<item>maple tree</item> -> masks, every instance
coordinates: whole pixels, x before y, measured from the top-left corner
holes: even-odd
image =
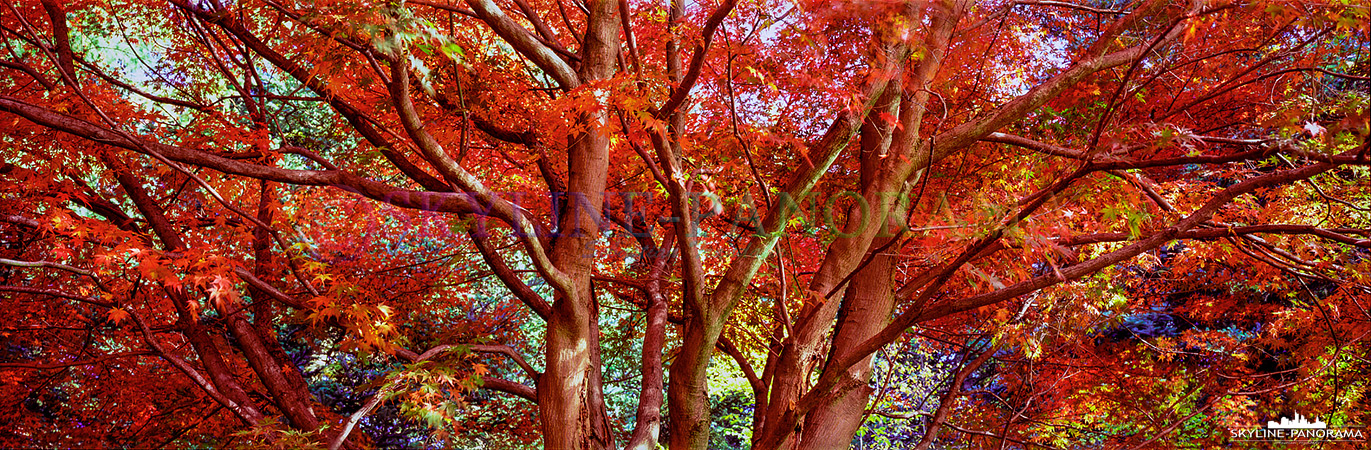
[[[416,0],[385,2],[27,0],[0,8],[0,182],[1,412],[12,421],[0,435],[0,446],[254,446],[342,448],[472,445],[561,449],[841,448],[901,442],[917,449],[954,442],[973,447],[1151,447],[1231,444],[1227,428],[1249,426],[1275,413],[1318,414],[1339,425],[1368,421],[1371,230],[1368,6],[1350,1],[794,1]]]

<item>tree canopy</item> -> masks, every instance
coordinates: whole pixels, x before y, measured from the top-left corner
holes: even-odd
[[[0,416],[0,447],[532,448],[1189,448],[1244,444],[1238,431],[1302,413],[1337,429],[1371,422],[1371,182],[1371,40],[1364,0],[816,1],[462,0],[21,0],[0,12]]]

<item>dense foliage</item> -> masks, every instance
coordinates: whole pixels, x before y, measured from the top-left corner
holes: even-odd
[[[0,447],[550,448],[1188,448],[1253,444],[1237,432],[1301,413],[1340,430],[1371,423],[1371,144],[1371,51],[1367,4],[1360,0],[819,1],[457,0],[23,0],[0,8]]]

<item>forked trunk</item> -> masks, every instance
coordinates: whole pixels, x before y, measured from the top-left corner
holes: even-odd
[[[828,361],[841,360],[851,354],[853,346],[873,336],[890,322],[895,302],[892,286],[893,258],[885,253],[874,256],[870,263],[859,271],[848,286],[839,315],[830,355]],[[847,448],[866,415],[865,411],[873,389],[868,385],[872,371],[871,363],[872,357],[868,356],[863,362],[847,369],[846,377],[859,381],[858,387],[811,411],[806,417],[799,448]],[[872,245],[878,248],[886,243],[878,241]]]

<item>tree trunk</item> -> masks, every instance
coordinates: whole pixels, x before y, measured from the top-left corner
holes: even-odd
[[[604,404],[600,389],[598,313],[591,284],[594,262],[595,242],[599,235],[599,225],[607,160],[608,138],[593,132],[582,136],[570,151],[569,177],[570,203],[560,220],[560,235],[554,240],[551,260],[573,283],[571,292],[558,292],[547,320],[545,370],[538,383],[537,394],[545,449],[603,449],[611,446]]]
[[[537,389],[545,449],[603,449],[612,445],[607,425],[608,421],[600,387],[600,373],[598,312],[591,284],[596,241],[599,236],[599,224],[608,159],[608,137],[593,131],[580,137],[569,153],[569,205],[560,220],[559,235],[554,242],[550,260],[573,282],[572,291],[557,294],[547,321],[545,367]],[[589,120],[603,120],[603,113],[596,113]]]
[[[666,338],[666,329],[669,319],[669,305],[662,292],[662,275],[671,257],[664,251],[658,251],[654,258],[647,286],[647,315],[643,341],[641,369],[642,378],[639,401],[633,433],[626,448],[630,450],[655,450],[658,445],[662,423],[661,410],[665,399],[664,384],[664,372],[662,352]]]
[[[707,387],[707,368],[719,333],[707,331],[707,326],[701,318],[691,316],[683,328],[683,338],[676,358],[672,363],[668,388],[668,412],[671,423],[670,450],[707,449],[709,438],[710,416]]]
[[[796,432],[802,433],[807,411],[797,411],[797,403],[809,388],[807,381],[816,363],[822,359],[828,332],[833,326],[839,303],[825,298],[832,290],[840,288],[848,275],[856,271],[869,252],[890,235],[887,221],[894,221],[902,228],[907,199],[904,195],[912,175],[933,162],[926,150],[929,144],[920,141],[922,121],[930,96],[928,85],[939,70],[953,30],[966,6],[965,1],[945,0],[926,5],[931,20],[923,42],[928,52],[911,67],[911,85],[905,88],[898,107],[900,125],[893,134],[887,152],[863,154],[863,198],[869,208],[863,218],[854,206],[849,214],[845,230],[854,236],[836,239],[829,247],[825,258],[810,285],[812,299],[803,306],[797,320],[795,335],[786,341],[777,363],[776,379],[772,382],[767,424],[761,436],[754,438],[759,448],[792,448],[799,444]],[[839,438],[835,430],[819,430],[819,434],[833,434],[825,439],[845,447],[852,437]],[[864,410],[864,404],[854,407],[859,400],[842,396],[843,408]],[[888,294],[864,293],[853,297],[853,301],[886,301],[867,296]],[[920,18],[924,13],[911,4],[905,10],[909,17]],[[897,43],[893,48],[897,59],[906,59],[903,45]],[[854,380],[862,380],[867,376],[858,372]],[[870,308],[887,309],[884,305],[874,304]],[[865,132],[877,131],[867,124]],[[853,304],[852,308],[865,308],[869,306]],[[865,399],[859,387],[858,397]]]
[[[892,281],[894,261],[888,252],[874,255],[869,264],[860,270],[850,283],[840,311],[828,362],[847,357],[851,352],[851,347],[873,336],[890,322],[895,303]],[[865,411],[872,389],[867,385],[871,376],[871,355],[848,370],[847,377],[859,381],[859,387],[810,412],[806,417],[799,448],[843,448],[848,446],[865,416]],[[877,241],[872,246],[880,249],[886,242]]]
[[[871,260],[852,277],[839,308],[832,348],[826,361],[842,358],[850,353],[850,347],[874,335],[890,321],[896,300],[893,283],[894,254],[899,248],[884,248],[896,237],[884,237],[885,233],[878,233],[871,246],[877,254],[868,256]],[[809,413],[802,429],[800,448],[843,448],[849,445],[861,423],[872,389],[867,386],[871,376],[870,357],[850,370],[848,376],[860,382],[860,386]],[[864,122],[861,132],[861,187],[869,190],[878,180],[876,174],[889,151],[895,123],[873,116]],[[886,231],[904,230],[909,190],[907,186],[897,198],[885,220]],[[898,116],[902,89],[891,88],[878,105],[879,110]],[[825,367],[825,372],[833,369]]]
[[[545,370],[538,383],[537,393],[545,450],[596,450],[613,447],[601,386],[598,310],[591,282],[594,271],[596,242],[599,237],[604,195],[609,162],[609,136],[603,132],[609,117],[606,107],[585,114],[579,119],[587,125],[587,131],[571,137],[568,151],[567,202],[566,213],[558,217],[558,234],[552,243],[551,262],[571,280],[571,292],[557,292],[547,323]],[[606,79],[612,76],[619,45],[618,3],[610,0],[589,1],[589,11],[579,76],[583,82]],[[607,93],[597,92],[593,97],[602,103],[608,97]]]
[[[591,327],[584,310],[579,314],[566,306],[573,302],[559,301],[547,323],[547,346],[545,370],[538,383],[538,403],[545,449],[604,449],[613,445],[608,432],[603,398],[599,390],[598,352],[591,347],[598,344],[598,339],[592,337],[592,333],[598,333],[598,327]]]

